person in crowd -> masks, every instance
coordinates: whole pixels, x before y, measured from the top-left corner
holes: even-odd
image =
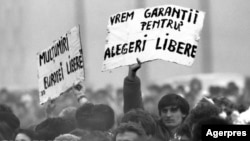
[[[157,103],[159,99],[158,96],[159,98],[158,94],[157,96],[152,95],[151,97],[151,95],[149,96],[144,97],[143,102],[145,110],[146,109],[148,109],[146,110],[152,114],[157,114],[155,115],[159,114],[157,112],[157,106],[155,106],[155,103]]]
[[[36,133],[34,131],[26,129],[20,129],[16,132],[15,141],[32,141],[36,139]]]
[[[205,117],[198,120],[194,125],[191,131],[192,137],[192,141],[202,141],[202,126],[205,125],[230,125],[231,123],[226,120],[221,118],[218,116],[211,116],[209,117]]]
[[[3,141],[4,140],[12,140],[13,138],[14,132],[12,128],[5,122],[0,121],[0,135]]]
[[[83,141],[112,141],[112,137],[111,135],[106,133],[107,132],[99,131],[89,131],[88,133],[83,135],[81,139]]]
[[[113,137],[113,134],[107,133],[109,132],[94,130],[90,130],[80,129],[78,128],[70,132],[70,134],[78,137],[82,140],[80,141],[111,141]]]
[[[75,115],[77,128],[88,130],[92,130],[107,131],[113,127],[114,123],[114,113],[113,109],[109,106],[104,104],[97,104],[95,105],[91,103],[87,103],[77,108],[76,113]]]
[[[0,104],[0,112],[4,112],[13,113],[12,109],[8,106],[3,104]]]
[[[238,100],[240,96],[239,93],[240,95],[240,89],[237,84],[233,81],[232,81],[228,82],[228,83],[226,87],[226,89],[224,95],[226,97],[231,101],[234,103],[236,103]]]
[[[178,127],[182,124],[189,112],[189,105],[187,101],[181,96],[177,94],[173,93],[170,94],[166,94],[162,97],[158,103],[159,118],[160,119],[156,121],[157,128],[156,129],[156,137],[162,140],[169,140],[175,137],[176,132]],[[128,75],[124,80],[124,113],[127,113],[129,110],[138,108],[143,109],[145,109],[143,107],[141,91],[140,84],[141,86],[140,80],[136,75],[136,73],[141,66],[141,63],[139,59],[137,59],[137,64],[132,65],[129,67],[129,71]]]
[[[221,112],[222,112],[220,108],[213,103],[213,101],[208,101],[211,99],[204,98],[203,99],[199,101],[197,105],[191,110],[185,121],[185,124],[187,124],[190,130],[190,132],[192,128],[195,123],[201,119],[206,118],[204,117],[216,116],[220,116]]]
[[[69,133],[71,131],[75,129],[75,125],[70,121],[66,119],[64,119],[60,117],[54,117],[52,118],[48,118],[43,121],[36,126],[35,131],[37,134],[37,139],[40,140],[53,140],[58,136],[61,134]]]
[[[0,135],[6,140],[13,140],[13,136],[15,135],[15,131],[19,129],[20,127],[20,122],[18,118],[16,116],[12,111],[12,110],[9,106],[2,104],[0,104]]]
[[[156,124],[155,120],[152,115],[148,112],[144,110],[140,109],[131,109],[131,110],[124,114],[124,115],[121,120],[121,123],[133,122],[136,123],[141,124],[142,128],[145,130],[146,134],[146,135],[150,137],[155,136],[156,128]]]
[[[168,83],[163,85],[160,87],[160,94],[158,95],[162,96],[168,93],[173,93],[175,91],[172,85]]]
[[[222,97],[214,97],[213,100],[216,106],[217,105],[221,110],[226,112],[228,116],[232,113],[232,111],[237,109],[236,103],[235,105],[231,100],[230,100],[224,96]]]
[[[249,107],[250,105],[250,77],[248,77],[250,76],[246,77],[244,81],[244,85],[241,96],[238,98],[238,102],[244,104],[244,106]]]
[[[191,134],[190,129],[188,125],[188,124],[185,123],[185,120],[184,123],[179,126],[177,132],[176,133],[175,140],[182,141],[191,141]]]
[[[127,123],[122,123],[115,129],[114,134],[114,141],[136,141],[140,139],[140,140],[144,140],[148,139],[146,137],[146,133],[143,128],[142,128],[140,124],[132,122],[125,122]]]
[[[193,108],[198,102],[198,101],[202,99],[202,93],[201,95],[202,88],[202,84],[201,80],[200,80],[197,78],[193,78],[192,80],[191,78],[189,89],[190,87],[190,90],[185,96],[187,100],[188,101],[191,108]]]
[[[88,130],[80,129],[81,128],[77,128],[68,133],[74,135],[80,138],[82,138],[91,131]]]

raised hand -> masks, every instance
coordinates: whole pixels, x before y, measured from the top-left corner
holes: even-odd
[[[141,64],[142,64],[140,60],[137,58],[136,61],[137,59],[137,63],[129,66],[129,70],[128,77],[130,80],[134,80],[136,76],[136,72],[141,68]]]
[[[45,110],[47,119],[48,118],[50,118],[54,116],[54,114],[53,116],[56,107],[55,100],[53,100],[49,99],[47,103],[46,109]]]

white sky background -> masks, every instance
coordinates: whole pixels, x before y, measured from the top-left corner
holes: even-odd
[[[11,88],[25,89],[32,88],[38,88],[37,71],[37,66],[36,53],[41,50],[50,46],[53,40],[56,40],[68,30],[78,24],[76,17],[76,0],[0,0],[0,64],[0,88],[4,87]],[[239,73],[245,75],[250,75],[250,37],[250,20],[249,16],[250,10],[250,0],[210,0],[210,10],[209,14],[211,19],[211,39],[213,72],[226,72]],[[86,84],[95,88],[100,88],[110,84],[116,87],[121,87],[123,83],[123,79],[127,74],[128,67],[125,67],[116,69],[111,72],[101,72],[106,34],[106,29],[109,16],[116,13],[136,8],[135,4],[137,0],[83,0],[83,21],[81,26],[83,30],[81,32],[85,38],[83,43],[85,52]],[[147,69],[148,76],[147,80],[151,83],[158,83],[175,76],[202,73],[202,46],[199,46],[198,53],[193,66],[191,68],[162,61],[157,61],[149,63],[145,65]],[[199,0],[147,0],[145,3],[147,7],[160,5],[171,4],[203,10],[200,7]],[[201,36],[201,42],[205,39]]]

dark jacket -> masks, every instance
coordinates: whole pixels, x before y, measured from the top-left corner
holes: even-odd
[[[124,98],[124,113],[128,112],[129,110],[139,108],[144,109],[143,106],[141,90],[141,83],[139,78],[137,76],[135,80],[130,80],[127,76],[124,80],[123,94]],[[173,135],[171,135],[170,131],[165,127],[161,120],[157,120],[155,121],[157,126],[156,129],[156,133],[155,137],[163,141],[169,141],[172,137],[173,139]]]

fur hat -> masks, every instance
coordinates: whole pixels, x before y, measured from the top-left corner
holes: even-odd
[[[163,108],[167,106],[171,106],[173,105],[178,106],[183,114],[188,115],[189,111],[189,105],[187,101],[188,100],[186,100],[181,96],[177,94],[171,93],[172,94],[167,94],[163,96],[160,100],[158,104],[158,108],[159,112],[160,114],[160,112]]]
[[[99,104],[95,105],[90,103],[86,103],[77,109],[76,114],[76,124],[77,124],[79,128],[84,129],[91,130],[95,130],[106,131],[110,129],[114,124],[114,113],[113,109],[109,106],[104,104]]]
[[[70,121],[69,120],[58,117],[54,118],[49,118],[42,122],[36,126],[35,130],[38,134],[38,139],[53,140],[53,139],[61,134],[67,133],[75,129],[75,125]]]

